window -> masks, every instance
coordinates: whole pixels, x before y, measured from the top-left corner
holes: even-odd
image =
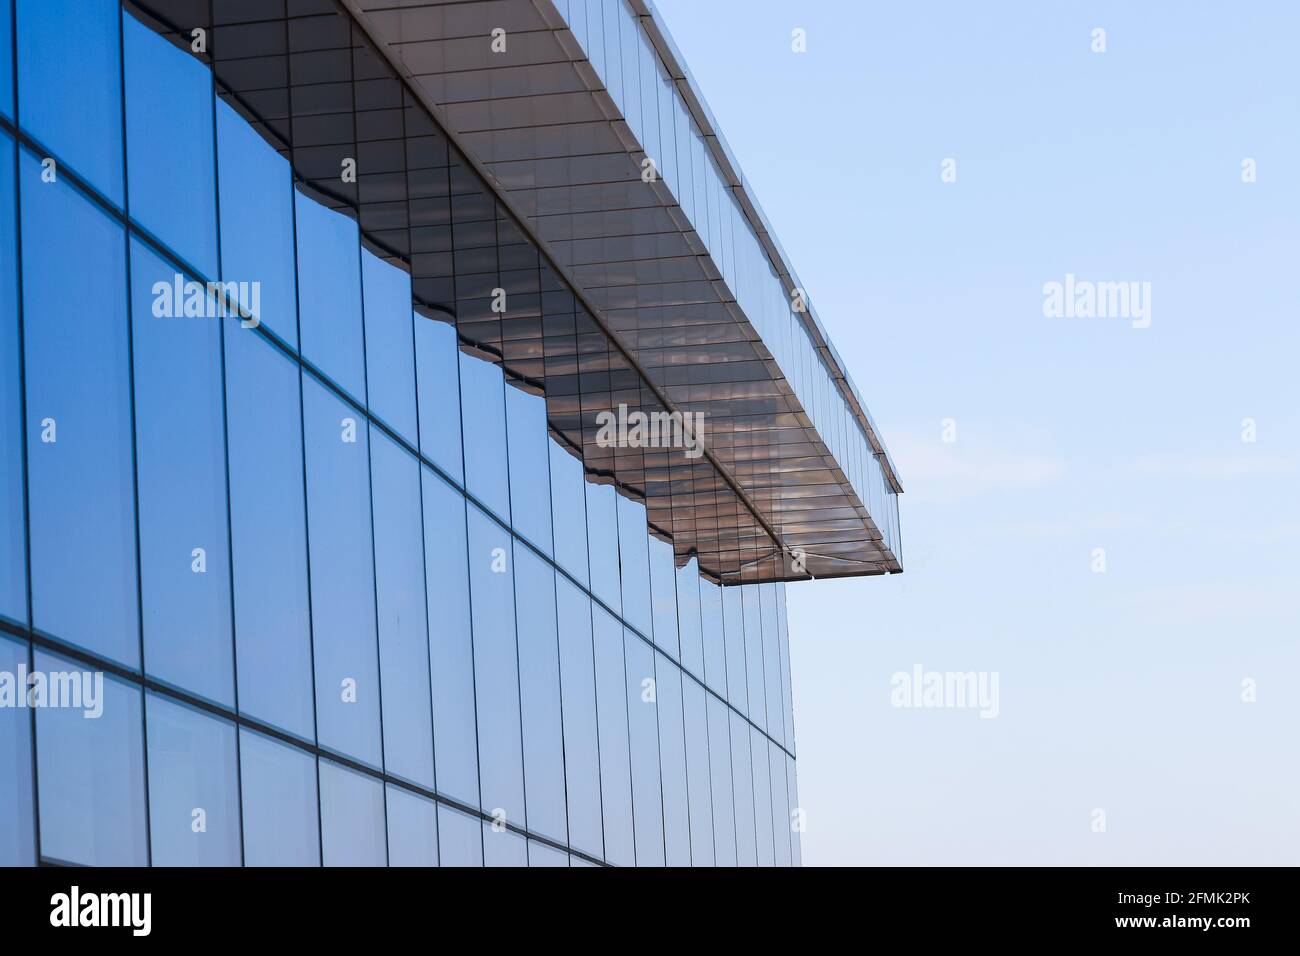
[[[727,681],[722,602],[722,588],[707,579],[699,578],[699,589],[701,610],[704,669],[703,676],[708,686],[725,699],[727,695]]]
[[[696,866],[710,866],[714,864],[714,809],[710,765],[708,713],[706,699],[707,693],[695,682],[684,677],[681,682],[685,736],[686,764],[690,825],[690,844],[692,864]]]
[[[776,744],[769,741],[770,786],[772,797],[772,814],[776,861],[776,866],[787,867],[791,866],[791,837],[789,794],[786,777],[787,770],[785,753]]]
[[[680,653],[678,635],[676,576],[672,543],[652,535],[649,539],[649,553],[653,618],[653,639],[656,645],[666,652],[675,661]]]
[[[123,205],[122,117],[118,0],[16,0],[19,76],[19,109],[24,129],[117,206]]]
[[[227,721],[153,693],[146,694],[151,859],[154,866],[238,866],[241,862],[241,829],[235,725]]]
[[[12,0],[0,0],[0,113],[10,119],[13,115],[13,57],[13,41],[11,15],[12,9]]]
[[[384,789],[381,780],[323,759],[319,763],[323,858],[325,866],[387,866],[387,846]]]
[[[797,795],[796,776],[796,761],[791,757],[786,757],[786,782],[790,814],[787,818],[790,823],[790,839],[792,862],[793,866],[801,866],[801,829],[796,828],[796,813],[799,820],[799,826],[802,826],[802,811],[799,806]]]
[[[25,343],[33,627],[134,668],[140,667],[136,577],[135,504],[131,433],[129,324],[126,313],[126,253],[123,229],[61,178],[55,183],[42,183],[39,159],[25,152],[21,156],[24,315],[41,319],[26,322]],[[64,61],[65,46],[52,36],[42,56],[54,57],[74,75],[80,68]],[[79,99],[68,115],[89,118],[90,103]],[[50,18],[66,4],[53,2],[41,17]],[[69,251],[74,250],[78,268],[67,269]],[[72,34],[80,38],[90,27],[79,27]]]
[[[474,807],[479,803],[478,761],[474,691],[474,662],[468,582],[465,499],[426,467],[422,469],[427,603],[437,791]]]
[[[510,478],[511,516],[515,531],[547,555],[552,555],[551,491],[549,481],[548,443],[545,398],[512,385],[505,389]]]
[[[483,822],[483,840],[484,865],[490,867],[528,867],[528,852],[526,838],[515,832],[501,828],[494,829],[492,824]]]
[[[636,864],[643,866],[663,866],[665,849],[658,730],[658,698],[655,670],[655,654],[650,645],[629,630],[625,630],[626,679],[636,854]]]
[[[527,850],[527,866],[532,867],[569,867],[569,855],[565,852],[538,841],[529,840]]]
[[[590,598],[565,579],[558,579],[557,599],[559,628],[564,746],[569,844],[595,857],[603,857],[600,763],[597,733],[597,721]]]
[[[550,467],[550,481],[556,561],[558,565],[584,585],[588,582],[588,558],[585,492],[582,459],[552,437],[548,439]]]
[[[417,459],[376,429],[372,434],[371,451],[376,592],[377,596],[385,769],[388,773],[432,789],[434,785],[434,741],[430,695],[430,671],[421,508],[420,468]]]
[[[662,775],[662,796],[666,860],[668,866],[690,866],[691,860],[689,801],[683,719],[682,676],[678,667],[664,658],[656,657],[657,677],[656,686],[660,767]]]
[[[440,862],[443,867],[479,867],[483,865],[483,830],[481,817],[472,816],[444,805],[438,807],[439,844]]]
[[[701,677],[703,670],[703,649],[701,629],[701,592],[707,584],[700,579],[697,559],[693,557],[677,571],[677,585],[681,648],[682,668]]]
[[[415,338],[419,416],[419,442],[421,453],[457,481],[464,482],[458,356],[455,327],[447,322],[429,319],[417,314],[415,318]]]
[[[266,736],[240,728],[241,779],[245,861],[248,866],[317,866],[321,864],[316,759],[307,753]]]
[[[755,805],[755,824],[759,864],[765,866],[775,866],[773,817],[772,812],[771,775],[769,765],[769,740],[756,728],[750,727],[752,776]]]
[[[603,609],[593,608],[594,651],[599,737],[600,767],[604,828],[605,857],[607,861],[626,866],[635,865],[635,857],[625,664],[622,626]]]
[[[294,349],[298,349],[298,323],[295,266],[293,191],[289,164],[231,107],[221,100],[216,103],[222,278],[227,282],[250,282],[250,301],[241,302],[258,321]],[[257,282],[258,297],[251,298],[252,282]]]
[[[516,642],[511,537],[477,507],[468,508],[469,553],[474,645],[475,680],[480,762],[481,807],[486,811],[522,826],[525,817],[517,646]]]
[[[758,863],[755,822],[755,800],[751,754],[750,725],[740,716],[732,711],[730,715],[730,738],[732,778],[735,795],[736,840],[738,862],[739,866],[754,866]]]
[[[621,608],[618,540],[617,493],[612,485],[588,482],[586,486],[588,543],[592,592],[617,614]]]
[[[217,276],[215,171],[213,167],[213,91],[211,71],[204,63],[182,50],[124,11],[122,17],[126,111],[126,139],[130,213],[134,218],[209,279]]]
[[[146,669],[151,676],[227,706],[234,705],[234,688],[221,359],[221,328],[216,319],[158,315],[152,307],[156,282],[170,289],[179,273],[138,240],[131,240],[132,293],[141,589]]]
[[[386,786],[387,800],[388,865],[396,867],[429,867],[438,866],[437,802],[403,789],[392,784]]]
[[[716,866],[734,866],[738,864],[737,843],[737,810],[735,802],[731,761],[729,712],[725,704],[716,698],[706,695],[707,703],[709,760],[712,789],[714,838]]]
[[[17,241],[13,194],[9,191],[0,211],[0,446],[7,450],[0,458],[0,565],[7,570],[0,578],[0,617],[27,624],[27,563],[23,481],[22,386],[17,287]],[[0,132],[0,185],[0,189],[14,190],[14,140]],[[0,30],[0,45],[9,35]],[[0,4],[0,18],[6,12]]]
[[[652,632],[648,539],[645,504],[617,494],[617,528],[619,540],[619,560],[621,572],[622,615],[627,622],[647,636]]]
[[[36,710],[40,841],[42,856],[61,863],[100,866],[142,866],[148,864],[144,760],[140,689],[110,677],[100,677],[72,660],[37,651],[33,670],[42,674],[51,693],[55,683],[81,684],[81,706],[44,706]],[[101,711],[98,718],[86,719],[87,712]]]
[[[365,403],[365,353],[363,340],[359,237],[357,223],[346,215],[324,206],[297,190],[295,200],[300,333],[302,355],[360,403]]]
[[[745,665],[744,625],[742,609],[742,589],[738,587],[722,587],[724,636],[727,676],[728,702],[743,714],[748,712],[747,693],[747,675]]]
[[[467,491],[504,520],[510,519],[510,495],[507,465],[504,381],[501,368],[491,363],[460,353],[461,408],[464,434],[465,483]]]
[[[784,728],[785,734],[784,739],[786,747],[792,754],[795,750],[795,740],[792,709],[791,677],[785,585],[781,582],[777,587],[777,597],[778,609],[777,616],[778,636],[782,678],[781,688],[783,704]]]
[[[518,613],[519,666],[528,826],[531,831],[562,842],[566,839],[565,767],[559,649],[556,621],[555,573],[551,567],[520,544],[515,543],[515,584]]]
[[[369,409],[379,418],[412,443],[418,442],[417,426],[413,318],[411,303],[411,281],[408,273],[364,249],[361,253]]]
[[[780,662],[776,584],[764,584],[759,587],[758,596],[760,600],[763,668],[766,703],[767,731],[777,742],[785,742],[782,686],[783,682]]]
[[[759,607],[759,589],[753,585],[740,588],[742,599],[744,641],[748,694],[748,714],[757,726],[766,726],[766,701],[764,681],[761,615]]]
[[[28,664],[28,644],[0,635],[0,765],[0,805],[5,808],[6,820],[4,826],[0,826],[0,867],[33,865],[35,861],[31,736],[32,711],[15,705],[26,690],[16,675]]]
[[[298,368],[249,329],[229,320],[225,326],[230,492],[239,701],[242,711],[306,739],[314,739],[311,652],[299,382]]]

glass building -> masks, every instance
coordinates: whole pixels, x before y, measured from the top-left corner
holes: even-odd
[[[785,582],[901,571],[896,475],[874,425],[654,9],[639,0],[382,0],[0,0],[0,865],[798,865],[800,852]]]

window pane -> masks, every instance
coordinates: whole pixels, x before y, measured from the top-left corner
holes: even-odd
[[[727,706],[716,698],[707,695],[709,759],[712,787],[714,839],[716,866],[737,866],[736,806],[734,802],[730,744],[730,726]]]
[[[775,744],[769,742],[769,756],[770,786],[773,804],[772,812],[776,859],[776,866],[787,867],[791,865],[789,794],[786,778],[786,754]]]
[[[457,481],[463,482],[463,460],[458,359],[455,329],[451,324],[415,315],[415,331],[419,416],[419,443],[422,454]]]
[[[725,651],[727,671],[728,702],[742,713],[747,713],[747,675],[746,671],[741,589],[737,587],[722,587]]]
[[[678,659],[679,649],[674,551],[672,543],[651,535],[649,539],[649,552],[653,614],[653,641],[674,660]]]
[[[797,795],[796,776],[797,762],[792,758],[787,757],[787,768],[786,781],[790,811],[791,816],[787,817],[791,825],[790,840],[791,844],[792,862],[793,866],[801,866],[801,832],[795,828],[793,815],[797,813],[802,819],[802,813]]]
[[[387,824],[389,865],[396,867],[438,867],[437,805],[434,801],[396,786],[387,784]]]
[[[786,749],[792,753],[796,753],[792,708],[792,693],[786,597],[785,585],[782,583],[777,586],[778,604],[777,622],[780,659],[782,671],[781,686],[783,702],[784,738]]]
[[[17,0],[19,83],[19,109],[25,130],[118,206],[123,205],[119,0]]]
[[[497,365],[460,353],[461,406],[464,432],[465,480],[467,491],[503,519],[510,518],[507,464],[503,374]]]
[[[156,866],[238,866],[241,862],[241,832],[235,726],[231,723],[152,693],[146,696],[147,720],[150,835],[152,864]]]
[[[138,240],[131,241],[137,463],[140,510],[141,585],[146,669],[154,677],[230,707],[234,701],[224,428],[222,401],[220,325],[216,319],[156,315],[153,309],[155,282],[169,289],[182,276]]]
[[[299,383],[298,369],[251,330],[228,321],[225,326],[230,487],[239,701],[241,710],[305,738],[314,738],[311,657]]]
[[[739,589],[742,595],[743,623],[748,695],[748,715],[758,726],[766,726],[766,700],[763,677],[763,657],[761,619],[759,609],[759,589],[754,586],[745,586]]]
[[[324,206],[299,191],[295,195],[299,307],[302,355],[360,403],[365,401],[365,375],[360,276],[359,236],[356,221]]]
[[[631,867],[635,862],[625,663],[622,626],[603,609],[595,608],[593,620],[601,781],[606,861]]]
[[[217,276],[215,188],[215,172],[213,164],[213,83],[210,68],[125,12],[122,16],[130,215],[209,279]]]
[[[548,445],[545,398],[530,393],[511,385],[505,389],[509,454],[511,513],[514,530],[548,555],[552,554],[551,493],[549,483]]]
[[[321,804],[323,860],[325,866],[387,866],[384,793],[382,782],[376,778],[326,760],[320,760],[320,798]]]
[[[784,728],[782,686],[777,618],[776,586],[772,584],[762,584],[759,589],[762,638],[763,671],[766,702],[767,731],[778,742],[784,742]]]
[[[80,706],[41,706],[36,712],[40,839],[42,857],[66,863],[99,866],[147,866],[144,762],[140,689],[100,674],[92,674],[77,663],[43,652],[36,652],[34,669],[42,674],[48,689],[63,681],[81,685]],[[100,712],[99,718],[87,719],[86,713]]]
[[[420,468],[416,459],[378,430],[372,432],[371,453],[376,588],[378,611],[385,769],[388,773],[432,789],[434,785],[434,750],[429,678],[430,672],[423,540],[421,527]]]
[[[241,304],[265,326],[296,350],[298,346],[298,321],[296,301],[293,193],[290,166],[232,107],[220,100],[216,104],[218,165],[219,172],[222,279],[228,282],[250,283],[250,300]],[[259,290],[256,298],[251,297],[252,288]]]
[[[320,866],[320,836],[318,826],[318,800],[315,758],[299,749],[246,729],[240,730],[241,779],[245,861],[248,866]]]
[[[411,443],[417,442],[416,390],[410,278],[408,273],[363,249],[361,254],[364,301],[365,338],[369,409]]]
[[[684,669],[698,676],[703,676],[703,655],[701,605],[701,589],[705,584],[699,574],[697,558],[692,557],[686,564],[677,569],[676,580],[681,649],[681,664]]]
[[[474,657],[471,632],[466,543],[465,499],[426,467],[422,471],[431,682],[434,714],[436,777],[438,791],[475,807],[479,802],[478,762],[474,691]]]
[[[664,866],[663,798],[660,782],[657,700],[654,652],[648,644],[629,630],[625,630],[625,645],[629,735],[632,776],[636,863],[641,866]]]
[[[623,619],[647,636],[652,632],[648,535],[644,503],[616,494],[622,605]]]
[[[0,671],[12,676],[9,688],[0,687],[0,700],[6,700],[0,708],[0,804],[6,816],[5,824],[0,827],[0,867],[33,865],[35,861],[31,736],[32,711],[15,706],[19,698],[7,696],[25,694],[24,682],[17,676],[28,664],[28,643],[0,636]]]
[[[0,132],[0,184],[8,183],[4,202],[0,204],[0,446],[4,451],[0,458],[0,565],[7,569],[0,577],[0,616],[27,624],[26,594],[27,582],[23,479],[21,390],[19,329],[17,286],[17,240],[13,198],[14,180],[14,142],[6,135]],[[0,34],[1,43],[7,34]]]
[[[588,558],[585,491],[582,460],[551,437],[548,441],[550,465],[550,480],[555,548],[556,563],[584,585],[588,582]]]
[[[60,178],[55,184],[42,183],[39,160],[26,152],[21,156],[24,315],[41,319],[27,322],[25,333],[33,626],[134,668],[140,666],[135,564],[135,505],[131,435],[129,325],[126,314],[125,243],[122,229]],[[59,38],[48,38],[61,63],[68,50]],[[77,268],[68,268],[69,249],[75,249]],[[73,113],[86,112],[88,104],[80,101]]]
[[[750,725],[733,711],[730,715],[730,738],[732,779],[735,795],[736,839],[738,864],[742,866],[754,866],[758,863],[755,827],[755,801],[751,760]]]
[[[534,832],[562,842],[566,836],[564,745],[561,715],[560,663],[556,619],[555,573],[552,567],[517,542],[515,548],[515,580],[518,621],[519,662],[528,828]]]
[[[569,867],[569,855],[548,845],[535,841],[529,840],[528,845],[528,867]]]
[[[526,839],[521,835],[507,829],[495,829],[485,821],[482,825],[483,837],[484,865],[490,867],[527,867],[528,861]]]
[[[691,866],[690,832],[686,758],[683,723],[682,677],[679,669],[664,657],[656,657],[657,678],[656,687],[658,723],[666,861],[669,866]]]
[[[11,14],[12,8],[12,0],[0,0],[0,113],[9,118],[13,117],[13,77],[12,73],[13,63],[13,43]]]
[[[603,856],[600,779],[590,598],[566,580],[559,578],[557,597],[560,642],[562,701],[569,844],[597,857]]]
[[[693,866],[710,866],[714,864],[714,850],[713,801],[710,767],[708,716],[706,706],[706,692],[694,681],[683,677],[682,684],[687,770],[687,783],[689,794],[691,853]]]
[[[755,801],[755,825],[759,864],[763,866],[775,866],[771,787],[771,776],[769,766],[768,740],[758,729],[750,727],[752,776]]]
[[[444,867],[478,867],[483,865],[483,831],[481,818],[471,816],[446,806],[438,806],[440,864]]]
[[[722,588],[701,576],[698,580],[700,597],[704,667],[704,678],[708,686],[725,699],[727,694],[727,683],[725,645],[723,627]]]
[[[591,584],[593,593],[617,613],[621,610],[621,587],[619,568],[617,506],[617,493],[612,485],[587,482],[586,487]]]
[[[522,749],[511,548],[511,537],[476,507],[469,508],[468,519],[476,695],[480,761],[481,807],[492,815],[504,811],[507,821],[522,824],[525,820],[522,769]]]

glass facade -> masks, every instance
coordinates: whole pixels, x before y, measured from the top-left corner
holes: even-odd
[[[383,230],[303,177],[305,131],[286,152],[273,129],[214,79],[209,53],[120,0],[0,2],[0,184],[0,865],[771,865],[799,861],[784,584],[718,585],[649,521],[643,497],[576,452],[550,402],[566,377],[530,378],[528,354],[502,356],[501,318],[482,302],[502,287],[540,332],[545,287],[561,318],[549,328],[592,354],[612,350],[594,327],[579,335],[571,298],[496,209],[491,193],[429,123],[426,143],[443,183],[427,199],[453,216],[402,255],[373,241]],[[97,675],[103,686],[74,705],[25,706],[21,675]],[[410,261],[439,256],[446,281],[434,283]],[[349,23],[340,6],[319,28]]]

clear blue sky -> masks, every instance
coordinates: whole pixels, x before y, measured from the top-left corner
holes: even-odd
[[[879,425],[901,472],[904,575],[791,585],[789,595],[800,796],[808,817],[805,864],[1300,864],[1300,88],[1300,4],[1289,2],[902,3],[655,0]],[[919,663],[929,670],[999,672],[1000,716],[985,721],[972,711],[895,709],[890,703],[890,675]],[[1150,281],[1152,326],[1136,330],[1127,319],[1044,318],[1042,285],[1070,274],[1096,281]],[[807,53],[790,51],[793,28],[807,30]],[[1242,159],[1256,160],[1257,183],[1241,183]],[[957,182],[941,183],[941,162],[957,160]],[[1106,53],[1091,52],[1093,28],[1106,29]],[[1092,572],[1092,549],[1105,548],[1106,572]],[[1257,681],[1257,702],[1241,701],[1245,678]],[[1257,441],[1241,441],[1244,418],[1256,421]],[[941,441],[942,420],[955,420],[956,442]],[[1106,832],[1092,832],[1093,809],[1105,809]]]

